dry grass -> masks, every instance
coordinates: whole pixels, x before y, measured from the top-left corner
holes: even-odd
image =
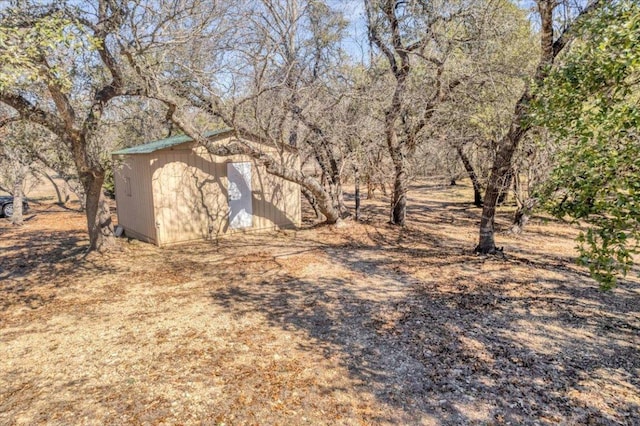
[[[535,220],[522,237],[499,236],[507,254],[505,259],[472,256],[479,210],[470,207],[468,188],[425,185],[411,192],[410,226],[402,230],[385,224],[386,210],[383,202],[367,202],[365,223],[339,228],[323,227],[225,239],[218,244],[202,242],[165,249],[122,239],[119,250],[110,254],[85,256],[84,216],[52,206],[36,206],[35,216],[18,230],[2,220],[0,244],[0,424],[543,424],[640,424],[640,284],[631,278],[611,293],[602,293],[584,271],[573,265],[575,232],[561,225]]]

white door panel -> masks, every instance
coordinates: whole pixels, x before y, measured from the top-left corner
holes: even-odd
[[[229,224],[230,228],[234,229],[251,228],[253,223],[252,206],[252,192],[251,185],[252,171],[250,162],[243,162],[239,163],[227,163],[228,191],[229,215]]]

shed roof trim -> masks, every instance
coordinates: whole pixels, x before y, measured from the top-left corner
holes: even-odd
[[[112,152],[112,155],[145,154],[168,148],[185,143],[193,141],[193,139],[186,135],[179,135],[151,142],[141,145],[119,150]],[[234,130],[230,128],[225,128],[217,130],[204,132],[203,136],[207,138],[220,135]]]

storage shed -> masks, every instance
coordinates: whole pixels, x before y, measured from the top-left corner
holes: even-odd
[[[218,238],[223,235],[239,231],[253,231],[295,227],[300,225],[301,213],[300,186],[267,173],[264,167],[250,157],[242,156],[220,157],[210,154],[205,147],[199,145],[186,135],[181,135],[113,152],[115,189],[118,221],[128,236],[162,246],[186,241]],[[297,155],[292,149],[281,153],[256,138],[243,137],[243,141],[256,145],[262,151],[277,155],[295,168],[299,163]],[[224,144],[236,138],[232,128],[205,133],[210,142]]]

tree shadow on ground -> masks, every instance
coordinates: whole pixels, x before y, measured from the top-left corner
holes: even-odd
[[[168,287],[196,278],[217,284],[205,287],[213,303],[238,317],[259,313],[272,328],[295,332],[306,338],[295,340],[302,351],[317,353],[336,362],[358,386],[347,391],[371,391],[384,410],[363,420],[375,423],[413,424],[433,422],[443,424],[634,424],[640,416],[638,370],[640,366],[640,328],[639,283],[627,281],[612,293],[602,293],[583,271],[576,272],[569,257],[544,255],[543,250],[523,249],[502,259],[473,256],[467,240],[435,231],[449,213],[439,212],[438,219],[403,229],[383,226],[371,228],[367,238],[306,240],[289,238],[244,236],[219,245],[202,243],[136,253],[135,260],[150,263],[129,278],[153,284],[154,276],[162,275],[160,282]],[[50,232],[20,236],[2,259],[0,298],[31,307],[30,292],[47,285],[66,285],[56,275],[70,273],[78,283],[115,270],[116,266],[83,257],[86,240],[82,232]],[[306,256],[322,264],[327,274],[312,272],[294,273],[282,265],[285,257]],[[133,400],[150,405],[132,386]],[[327,383],[325,392],[339,391],[339,384]],[[108,390],[97,389],[96,395],[108,399]],[[166,276],[172,271],[183,273],[172,281]],[[236,251],[244,252],[240,265]],[[54,393],[64,389],[51,384]],[[37,292],[55,297],[56,292]]]
[[[113,272],[116,268],[106,262],[100,262],[94,257],[87,257],[88,242],[85,233],[78,231],[47,231],[20,230],[17,235],[12,238],[13,244],[9,247],[2,248],[3,254],[0,260],[0,311],[4,311],[14,305],[21,305],[36,309],[52,301],[56,296],[56,291],[45,291],[44,288],[59,288],[68,282],[59,278],[72,275],[80,277],[84,275],[89,279],[98,275]]]
[[[357,241],[320,248],[330,261],[350,272],[346,276],[299,277],[283,272],[264,277],[258,272],[239,281],[231,279],[211,293],[212,302],[241,316],[257,311],[265,315],[269,325],[292,331],[303,331],[308,338],[303,350],[322,353],[327,357],[338,358],[352,379],[366,384],[381,403],[393,408],[393,416],[368,420],[396,423],[416,423],[431,421],[443,424],[631,424],[640,417],[638,370],[640,366],[640,307],[637,303],[640,285],[629,281],[613,293],[602,293],[586,275],[564,266],[565,259],[550,267],[544,260],[526,260],[526,254],[521,258],[495,259],[472,256],[453,239],[442,242],[440,237],[425,232],[420,237],[424,248],[406,247],[399,230],[397,239],[381,236],[368,245]],[[452,277],[448,267],[463,264],[467,273]],[[554,272],[542,277],[536,271]]]

